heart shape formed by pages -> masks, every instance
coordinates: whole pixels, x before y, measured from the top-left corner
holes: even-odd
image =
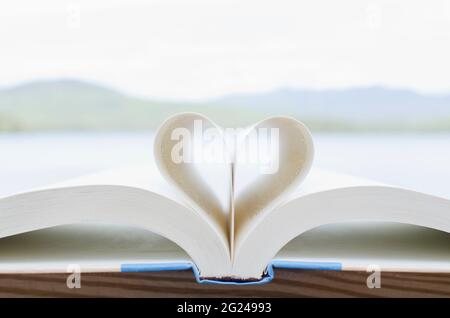
[[[272,117],[259,122],[244,130],[223,129],[205,116],[195,113],[180,113],[166,120],[159,129],[155,137],[154,154],[158,168],[167,181],[172,184],[187,203],[195,210],[208,215],[213,224],[228,236],[232,246],[243,230],[259,220],[267,209],[271,209],[280,204],[307,174],[312,164],[314,150],[311,134],[301,122],[289,117]]]

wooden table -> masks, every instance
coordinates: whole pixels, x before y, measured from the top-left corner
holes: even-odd
[[[67,275],[59,274],[44,274],[0,275],[0,296],[5,297],[173,297],[450,297],[450,274],[394,273],[381,273],[381,289],[370,289],[366,286],[367,272],[357,272],[312,271],[277,269],[276,278],[270,283],[263,285],[233,286],[227,285],[210,285],[198,284],[195,280],[191,271],[178,271],[151,273],[97,273],[81,274],[81,289],[69,289],[66,285]]]

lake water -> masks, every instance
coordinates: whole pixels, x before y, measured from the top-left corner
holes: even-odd
[[[71,133],[49,134],[0,134],[0,196],[6,195],[104,169],[133,164],[143,163],[152,159],[152,132],[145,133]],[[450,134],[315,134],[314,138],[316,147],[315,165],[319,167],[351,174],[440,196],[450,198]]]

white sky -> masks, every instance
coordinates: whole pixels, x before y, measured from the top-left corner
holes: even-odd
[[[414,89],[428,93],[450,92],[450,1],[442,0],[420,1],[371,1],[357,0],[335,1],[251,1],[177,0],[141,1],[58,0],[24,1],[3,0],[0,5],[0,86],[9,86],[31,79],[69,77],[97,81],[137,95],[174,99],[203,99],[230,93],[265,91],[281,87],[330,88],[371,85],[382,85]]]

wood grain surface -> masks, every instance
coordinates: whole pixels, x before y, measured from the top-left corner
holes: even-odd
[[[276,278],[270,283],[263,285],[233,286],[229,285],[210,285],[198,284],[195,280],[191,271],[179,271],[144,273],[97,273],[81,274],[81,289],[69,289],[66,285],[67,274],[42,274],[0,275],[0,297],[7,297],[450,297],[450,274],[398,273],[381,273],[381,289],[370,289],[366,286],[367,272],[352,272],[285,270],[276,270]]]

